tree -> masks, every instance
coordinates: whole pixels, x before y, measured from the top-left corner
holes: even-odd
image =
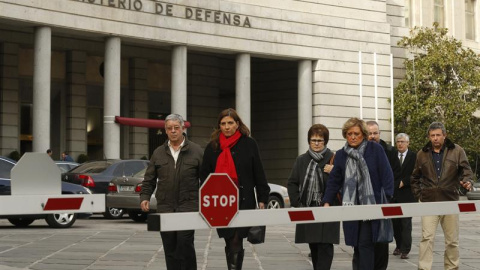
[[[432,28],[416,27],[411,30],[409,37],[403,37],[397,44],[406,49],[411,56],[405,60],[405,67],[406,73],[404,78],[395,89],[395,128],[396,133],[404,132],[410,135],[411,139],[410,147],[418,151],[427,143],[426,132],[429,124],[434,121],[439,121],[444,123],[447,130],[447,136],[464,148],[468,155],[473,169],[478,172],[480,144],[480,119],[475,114],[480,108],[480,56],[470,49],[463,47],[461,42],[452,37],[447,35],[448,29],[439,27],[435,23]]]

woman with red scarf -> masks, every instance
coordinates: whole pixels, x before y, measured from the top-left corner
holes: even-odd
[[[260,157],[257,144],[250,136],[250,131],[240,118],[234,109],[229,108],[221,112],[218,118],[217,127],[212,134],[210,143],[206,147],[201,168],[200,175],[202,183],[204,182],[210,173],[227,173],[237,186],[239,190],[239,207],[241,210],[246,209],[254,209],[258,206],[255,197],[255,188],[257,195],[259,209],[264,209],[268,201],[270,189],[267,182]],[[241,270],[244,256],[243,239],[248,236],[249,227],[242,227],[240,228],[230,228],[216,229],[219,237],[224,238],[226,245],[225,250],[228,269]]]

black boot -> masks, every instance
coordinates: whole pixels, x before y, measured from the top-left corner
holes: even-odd
[[[227,258],[227,263],[229,264],[228,269],[231,270],[240,270],[242,269],[244,254],[244,249],[241,250],[237,252],[232,252],[228,253]]]
[[[232,263],[230,258],[231,256],[230,257],[230,252],[228,248],[229,247],[225,247],[225,251],[227,264],[228,270],[231,270],[232,269],[231,266]]]

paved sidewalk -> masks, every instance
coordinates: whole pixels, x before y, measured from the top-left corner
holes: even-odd
[[[116,220],[108,220],[98,217],[87,220],[78,220],[71,229],[50,229],[43,220],[36,221],[29,228],[19,229],[12,227],[7,220],[0,220],[0,270],[38,269],[61,270],[160,270],[165,269],[164,256],[159,232],[146,232],[146,224],[138,224],[128,219]],[[266,244],[252,245],[245,241],[245,251],[244,269],[275,270],[307,270],[312,268],[307,244],[294,244],[294,225],[267,227],[267,235]],[[460,215],[461,225],[461,240],[460,244],[461,264],[460,269],[480,269],[480,214],[475,214]],[[219,239],[214,230],[198,230],[196,234],[196,242],[198,269],[207,270],[226,269],[223,239]],[[415,217],[413,224],[413,247],[408,260],[403,260],[396,256],[390,255],[389,269],[417,269],[418,245],[420,237],[420,218]],[[352,248],[342,244],[335,246],[335,255],[332,269],[351,269]],[[443,259],[444,239],[439,226],[434,251],[435,255],[433,269],[443,269]],[[390,252],[394,250],[394,244],[390,244]]]

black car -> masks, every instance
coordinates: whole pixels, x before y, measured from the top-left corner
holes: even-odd
[[[45,219],[49,226],[55,228],[67,228],[73,225],[77,218],[87,218],[92,214],[74,213],[59,213],[55,214],[43,214],[21,215],[16,215],[0,216],[0,218],[5,218],[9,220],[9,222],[18,227],[25,227],[31,224],[37,219]],[[11,195],[11,171],[16,164],[16,161],[5,157],[0,156],[0,196],[6,196]],[[63,182],[61,182],[61,186],[62,194],[89,194],[93,193],[89,189],[79,185]]]
[[[88,188],[94,193],[104,194],[108,194],[108,187],[111,180],[118,177],[126,177],[134,175],[148,166],[148,160],[104,160],[102,161],[91,161],[82,164],[70,171],[62,174],[62,181],[79,184]],[[120,208],[107,207],[106,211],[102,214],[107,218],[115,219],[123,217],[124,209]]]

